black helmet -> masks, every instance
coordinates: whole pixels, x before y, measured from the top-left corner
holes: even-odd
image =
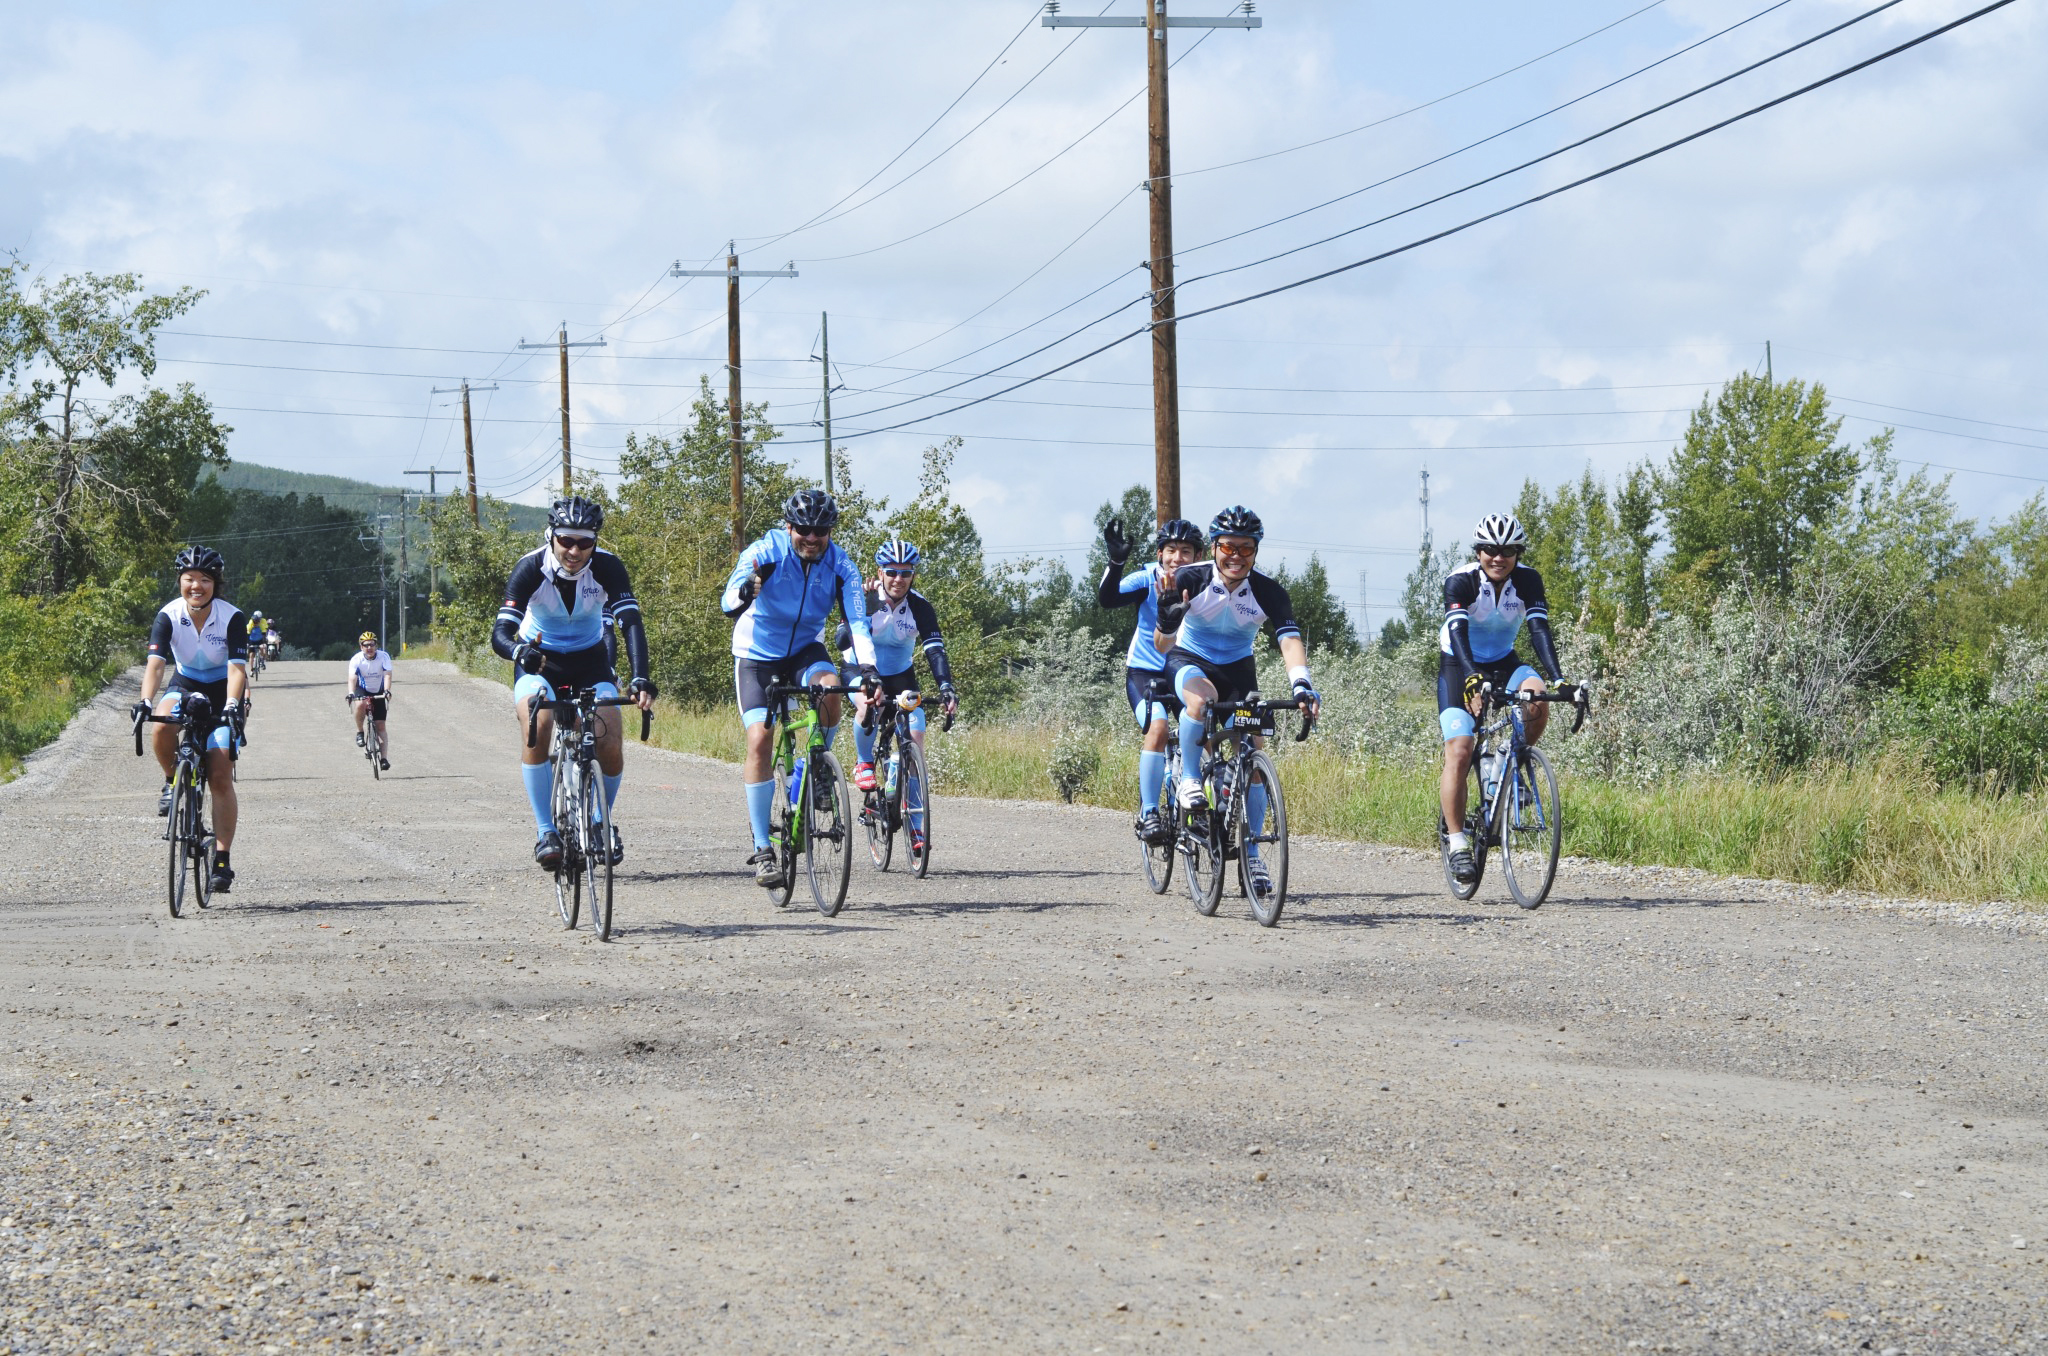
[[[1160,525],[1153,540],[1151,548],[1155,554],[1167,544],[1178,543],[1199,547],[1204,543],[1201,529],[1192,521],[1182,518],[1173,518]]]
[[[792,526],[832,529],[839,519],[839,508],[833,497],[822,489],[810,488],[794,492],[783,504],[783,519]]]
[[[594,535],[601,531],[604,519],[604,512],[601,506],[581,495],[556,499],[551,506],[548,517],[549,531],[587,532]]]
[[[212,548],[201,545],[190,545],[180,551],[173,561],[174,573],[181,574],[190,571],[198,571],[210,575],[217,587],[221,584],[225,570],[225,561],[221,554]]]
[[[1221,511],[1212,520],[1207,531],[1207,540],[1212,543],[1221,537],[1230,536],[1247,537],[1260,542],[1263,537],[1263,525],[1258,515],[1242,505],[1233,505]]]

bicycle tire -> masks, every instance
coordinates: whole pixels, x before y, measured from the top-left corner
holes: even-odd
[[[805,870],[819,914],[834,918],[843,906],[850,881],[851,859],[851,816],[848,786],[833,753],[821,751],[812,755],[808,785],[801,799],[811,807],[803,817]],[[814,775],[822,763],[830,783],[821,788]],[[826,804],[818,805],[821,791]]]
[[[1508,781],[1508,794],[1501,795],[1497,816],[1502,854],[1503,875],[1514,901],[1525,910],[1534,910],[1542,905],[1553,883],[1561,848],[1562,827],[1561,807],[1555,775],[1545,755],[1536,748],[1525,749],[1522,764]],[[1528,864],[1518,871],[1518,860]]]
[[[1191,901],[1197,912],[1204,916],[1213,916],[1219,907],[1224,885],[1222,850],[1222,831],[1217,824],[1218,813],[1212,808],[1203,814],[1199,833],[1188,811],[1178,811],[1181,849],[1186,857],[1185,875]]]
[[[893,846],[901,799],[901,781],[896,796],[887,796],[880,790],[862,793],[862,816],[871,862],[878,871],[887,872],[893,858]],[[878,763],[884,758],[879,736],[875,752]]]
[[[185,880],[189,851],[184,836],[187,800],[189,793],[186,783],[186,767],[181,763],[173,773],[173,797],[165,836],[169,845],[169,870],[167,889],[169,913],[172,918],[182,918],[185,892]]]
[[[1487,855],[1487,835],[1481,815],[1482,802],[1477,748],[1467,773],[1465,828],[1476,867],[1473,880],[1465,885],[1458,882],[1452,873],[1446,823],[1439,814],[1439,840],[1444,880],[1454,898],[1463,901],[1472,899],[1483,881]]]
[[[906,839],[915,878],[927,878],[930,864],[932,837],[931,786],[923,753],[915,741],[906,741],[901,747],[901,765],[898,778],[898,797]],[[916,837],[912,835],[912,809],[922,818],[922,850],[918,846]],[[917,804],[913,807],[910,787],[917,786]]]
[[[1289,864],[1285,805],[1276,766],[1267,753],[1255,750],[1245,764],[1247,774],[1233,818],[1239,829],[1239,881],[1250,904],[1252,916],[1259,925],[1270,928],[1277,924],[1285,905]],[[1273,889],[1263,900],[1252,888],[1249,871],[1248,845],[1258,841]],[[1249,823],[1249,791],[1254,784],[1263,784],[1266,789],[1265,821],[1257,825]]]
[[[1150,844],[1138,839],[1141,861],[1149,888],[1156,894],[1163,895],[1170,888],[1175,858],[1178,850],[1177,833],[1170,833],[1164,844]],[[1178,813],[1165,799],[1177,787],[1179,779],[1179,761],[1177,740],[1170,740],[1167,751],[1167,764],[1160,812],[1170,826],[1177,826]]]
[[[592,930],[600,941],[611,940],[613,921],[613,869],[610,856],[609,822],[602,813],[601,798],[603,794],[600,779],[589,775],[590,769],[581,769],[581,803],[578,820],[583,882],[588,894],[588,913]]]
[[[791,770],[786,762],[778,757],[773,770],[774,791],[771,813],[770,850],[775,853],[783,882],[769,891],[769,897],[777,908],[786,907],[792,899],[795,885],[796,835],[807,827],[808,820],[800,805],[793,803],[790,793]],[[805,786],[797,788],[801,792],[808,791]]]
[[[365,720],[365,744],[366,756],[374,780],[381,780],[381,746],[374,718]]]
[[[194,846],[192,863],[194,899],[202,910],[209,909],[213,892],[211,881],[211,860],[218,841],[213,834],[204,832],[202,824],[202,831]]]
[[[580,877],[574,866],[573,843],[575,837],[573,801],[571,797],[573,773],[565,774],[571,765],[561,757],[559,747],[549,761],[552,769],[551,810],[557,834],[562,840],[562,857],[553,874],[559,916],[565,929],[573,930],[577,926],[581,911]]]

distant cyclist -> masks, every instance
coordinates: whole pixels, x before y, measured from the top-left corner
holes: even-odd
[[[394,666],[389,654],[381,649],[375,632],[365,631],[359,637],[359,650],[350,660],[347,677],[349,697],[353,704],[356,729],[355,742],[360,747],[365,745],[365,719],[373,720],[381,751],[380,770],[390,770],[390,746],[387,725],[388,702],[393,693]]]
[[[266,644],[268,639],[267,623],[263,613],[259,610],[250,614],[248,630],[248,644],[251,654],[264,649],[267,658]]]
[[[877,577],[865,600],[879,681],[879,694],[872,704],[866,692],[855,693],[857,762],[853,774],[854,784],[863,792],[876,790],[878,785],[873,760],[876,731],[869,707],[877,706],[886,720],[890,698],[916,687],[914,657],[921,648],[938,689],[942,711],[949,716],[958,710],[958,698],[936,612],[931,603],[912,587],[922,559],[917,546],[900,537],[892,537],[876,549]],[[922,706],[909,716],[913,740],[922,750],[927,720]],[[914,850],[922,850],[922,815],[909,827]],[[841,646],[851,645],[851,626],[843,622],[838,630]]]
[[[1444,764],[1440,782],[1440,804],[1447,830],[1451,875],[1462,885],[1477,878],[1477,866],[1463,826],[1482,684],[1491,684],[1496,692],[1547,691],[1545,682],[1514,650],[1516,638],[1526,621],[1536,661],[1552,684],[1562,681],[1540,572],[1519,563],[1528,541],[1521,523],[1511,514],[1490,514],[1481,519],[1474,531],[1475,560],[1456,568],[1444,581],[1445,620],[1441,628],[1438,684],[1439,722],[1444,744]],[[1537,703],[1527,708],[1523,721],[1527,741],[1534,744],[1547,726],[1548,707]]]
[[[876,654],[867,616],[861,573],[846,552],[830,539],[840,513],[834,498],[819,488],[794,492],[783,505],[784,526],[772,529],[741,552],[721,598],[721,609],[734,621],[735,691],[746,734],[743,780],[757,885],[773,889],[784,884],[779,863],[769,846],[774,785],[771,777],[772,739],[769,727],[767,690],[772,684],[842,686],[839,671],[823,639],[835,605],[846,621],[865,688],[877,687]],[[839,697],[827,697],[818,708],[828,749],[835,736],[841,712]]]
[[[206,733],[206,775],[213,801],[215,849],[210,885],[212,893],[229,893],[235,874],[230,865],[230,852],[239,816],[230,750],[241,738],[247,688],[247,616],[218,595],[226,568],[223,556],[212,548],[195,545],[182,549],[175,558],[179,595],[160,609],[152,624],[136,717],[153,711],[162,717],[178,713],[189,695],[203,696],[217,723]],[[158,724],[151,741],[165,779],[157,814],[169,815],[180,732],[175,725]]]
[[[492,635],[493,651],[513,662],[517,675],[513,688],[523,779],[539,833],[533,855],[544,871],[558,868],[565,850],[552,813],[552,714],[539,714],[535,742],[527,747],[526,737],[532,702],[558,699],[571,689],[593,688],[606,697],[620,695],[604,636],[608,623],[618,626],[632,674],[627,691],[642,711],[651,709],[657,691],[650,678],[646,632],[624,563],[596,545],[604,517],[601,506],[579,495],[555,500],[549,511],[547,544],[521,558],[512,571]],[[622,723],[610,709],[600,709],[595,718],[598,759],[604,787],[604,817],[608,821],[623,775]],[[616,824],[609,825],[610,861],[620,863],[625,852]]]
[[[273,619],[266,619],[265,638],[267,659],[274,661],[280,657],[283,642],[280,628]]]
[[[1264,532],[1260,517],[1243,506],[1232,506],[1215,515],[1206,534],[1214,559],[1177,568],[1161,598],[1156,643],[1164,653],[1164,668],[1184,709],[1180,724],[1183,778],[1176,797],[1183,810],[1202,811],[1208,807],[1204,784],[1203,718],[1211,701],[1241,701],[1258,685],[1253,643],[1262,627],[1271,633],[1285,660],[1295,697],[1307,703],[1311,719],[1320,713],[1320,699],[1311,682],[1307,651],[1285,587],[1253,568]],[[1272,892],[1271,878],[1253,843],[1245,846],[1251,887],[1262,895]],[[1263,823],[1266,808],[1264,787],[1255,785],[1246,792],[1245,809],[1248,824]]]
[[[1166,750],[1171,728],[1166,705],[1149,694],[1166,679],[1165,661],[1156,644],[1159,598],[1176,569],[1194,562],[1201,554],[1203,532],[1194,522],[1176,517],[1160,525],[1150,545],[1156,561],[1130,574],[1121,572],[1132,551],[1119,522],[1113,517],[1102,530],[1109,563],[1098,583],[1097,603],[1106,610],[1136,605],[1139,616],[1126,654],[1126,692],[1143,739],[1139,762],[1141,813],[1135,830],[1146,843],[1170,842],[1173,831],[1158,810],[1167,770]]]

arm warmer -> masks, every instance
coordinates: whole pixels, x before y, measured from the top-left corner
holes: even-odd
[[[1562,670],[1557,657],[1552,630],[1546,616],[1532,616],[1526,621],[1535,655],[1546,680],[1554,685],[1561,680]]]
[[[1110,610],[1137,604],[1143,598],[1143,590],[1128,592],[1123,590],[1122,583],[1126,576],[1122,574],[1123,562],[1110,561],[1098,583],[1097,602],[1099,607]]]
[[[646,679],[650,677],[647,638],[640,610],[635,607],[620,614],[616,619],[616,625],[626,653],[632,679]]]

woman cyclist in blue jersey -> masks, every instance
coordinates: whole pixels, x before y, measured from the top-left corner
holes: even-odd
[[[556,870],[565,848],[553,820],[552,714],[541,712],[533,744],[525,743],[534,700],[554,700],[573,689],[594,688],[603,696],[619,696],[615,673],[604,639],[609,625],[617,625],[633,673],[627,691],[642,711],[651,709],[657,691],[649,676],[648,647],[640,610],[622,561],[596,546],[605,515],[601,506],[579,495],[556,500],[549,511],[547,544],[521,558],[513,569],[491,639],[494,651],[514,664],[517,675],[513,690],[521,747],[522,776],[539,833],[533,855],[544,871]],[[595,718],[598,760],[604,786],[603,815],[608,821],[623,775],[622,723],[610,709],[600,709]],[[612,864],[623,861],[624,850],[618,828],[610,825],[609,847]]]
[[[1165,670],[1184,709],[1180,724],[1183,777],[1176,799],[1188,811],[1205,811],[1203,721],[1209,702],[1242,700],[1257,684],[1254,643],[1261,628],[1270,632],[1286,663],[1295,698],[1304,702],[1310,720],[1320,715],[1320,699],[1311,682],[1307,650],[1284,586],[1253,568],[1264,530],[1259,516],[1243,506],[1232,506],[1215,515],[1206,534],[1214,559],[1176,569],[1161,597],[1156,644],[1164,652]],[[1246,844],[1247,873],[1253,889],[1263,896],[1273,891],[1270,877],[1253,844]],[[1264,822],[1264,790],[1254,787],[1246,795],[1247,822]]]
[[[1159,598],[1176,570],[1197,560],[1203,543],[1203,531],[1188,519],[1174,518],[1160,524],[1151,544],[1156,561],[1126,575],[1122,570],[1132,551],[1119,522],[1113,517],[1102,529],[1108,564],[1098,584],[1097,603],[1106,610],[1135,605],[1139,614],[1126,654],[1127,695],[1143,739],[1139,762],[1141,812],[1135,831],[1144,842],[1156,844],[1171,840],[1172,828],[1158,810],[1167,770],[1166,749],[1171,730],[1167,706],[1151,694],[1166,680],[1165,659],[1155,643]]]
[[[1440,789],[1451,873],[1461,885],[1477,879],[1477,865],[1463,826],[1482,684],[1491,684],[1497,692],[1546,691],[1545,680],[1516,654],[1515,640],[1526,621],[1536,661],[1552,684],[1562,681],[1540,573],[1519,562],[1528,540],[1520,523],[1513,515],[1491,514],[1481,519],[1474,531],[1475,559],[1454,570],[1444,581],[1445,620],[1441,628],[1438,691],[1444,758]],[[1527,707],[1523,719],[1526,740],[1533,745],[1547,727],[1548,707],[1538,702]]]

